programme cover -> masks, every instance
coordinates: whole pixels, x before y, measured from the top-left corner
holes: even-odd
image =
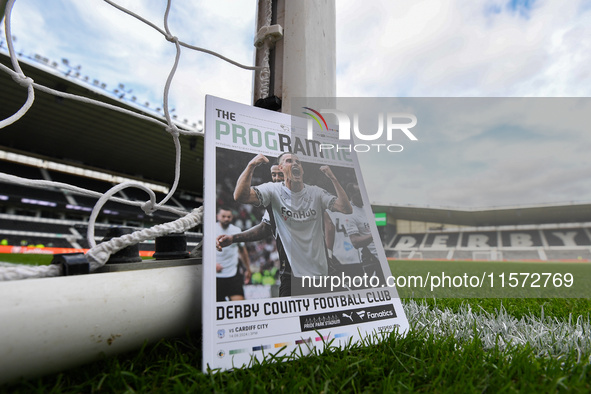
[[[390,271],[371,209],[355,152],[337,151],[328,147],[338,139],[337,128],[314,121],[314,109],[305,109],[302,118],[207,96],[205,122],[205,195],[203,262],[203,371],[251,365],[253,358],[261,360],[271,354],[302,356],[327,345],[340,346],[374,334],[374,339],[395,330],[406,332],[408,323],[395,289],[386,285]]]

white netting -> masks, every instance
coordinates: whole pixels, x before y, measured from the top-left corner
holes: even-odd
[[[123,12],[143,22],[163,35],[166,40],[174,44],[176,51],[174,64],[168,76],[163,94],[163,110],[166,122],[99,101],[58,91],[36,83],[24,74],[19,64],[12,42],[11,15],[15,0],[7,0],[5,16],[5,32],[8,49],[13,69],[0,64],[0,70],[10,75],[17,84],[27,88],[27,100],[17,112],[7,118],[0,121],[0,129],[12,124],[24,116],[34,103],[36,90],[62,97],[83,102],[116,111],[161,125],[165,131],[171,134],[175,148],[175,172],[173,184],[168,193],[161,201],[157,203],[155,193],[147,187],[137,182],[125,182],[115,186],[103,194],[66,184],[52,181],[27,179],[0,173],[0,180],[33,187],[55,187],[99,198],[91,214],[87,238],[91,248],[87,254],[92,270],[104,265],[110,255],[127,246],[152,238],[174,232],[183,232],[202,222],[202,207],[189,213],[180,209],[164,205],[175,194],[180,178],[180,169],[181,151],[179,135],[196,135],[202,133],[179,127],[172,122],[169,107],[169,91],[178,66],[182,47],[210,54],[239,67],[250,70],[257,70],[261,67],[243,65],[213,51],[188,44],[173,35],[169,28],[168,19],[172,0],[168,0],[164,18],[164,29],[153,23],[109,0],[104,1]],[[120,237],[96,246],[94,235],[94,224],[101,209],[107,201],[113,201],[138,206],[146,213],[150,214],[158,210],[163,210],[180,215],[180,219]],[[28,267],[0,267],[0,281],[30,277],[55,276],[62,274],[56,267]],[[149,200],[143,203],[112,197],[116,193],[128,187],[140,188],[149,194]],[[269,24],[271,9],[269,0]],[[266,66],[268,72],[268,56]]]

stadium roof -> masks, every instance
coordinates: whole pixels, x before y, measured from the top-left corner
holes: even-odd
[[[0,149],[31,155],[82,167],[88,167],[162,184],[170,187],[174,179],[174,147],[172,137],[160,125],[125,114],[73,100],[61,98],[35,90],[35,100],[31,109],[19,120],[0,131]],[[87,97],[156,118],[165,119],[130,103],[126,103],[99,89],[74,77],[67,77],[45,66],[37,66],[19,59],[23,72],[37,83],[59,91]],[[203,137],[181,135],[180,140],[182,148],[181,175],[179,188],[202,195],[203,185]],[[17,112],[26,101],[27,89],[19,85],[6,73],[0,71],[0,119],[4,119]],[[0,52],[0,62],[12,69],[9,57]]]
[[[485,209],[457,209],[402,206],[372,205],[373,212],[386,212],[396,219],[478,227],[479,226],[521,225],[532,224],[539,224],[574,223],[591,222],[591,204],[567,204],[563,205],[504,207]]]

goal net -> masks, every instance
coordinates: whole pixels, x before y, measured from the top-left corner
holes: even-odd
[[[89,213],[88,228],[86,236],[89,247],[87,257],[91,265],[91,271],[105,264],[110,255],[128,246],[174,232],[183,232],[193,228],[202,222],[202,208],[190,210],[175,202],[173,197],[179,186],[182,153],[180,136],[195,138],[203,135],[202,129],[176,119],[175,109],[169,103],[171,87],[176,77],[182,50],[203,52],[216,57],[235,66],[258,73],[263,82],[261,89],[265,88],[266,79],[260,75],[268,64],[258,67],[241,64],[214,51],[196,46],[175,35],[169,24],[169,18],[171,11],[171,0],[167,2],[164,12],[164,22],[160,26],[141,16],[109,0],[104,1],[119,11],[122,19],[128,18],[127,23],[143,23],[161,36],[162,45],[170,45],[173,55],[169,62],[170,69],[165,82],[161,80],[163,88],[161,105],[157,109],[160,115],[143,111],[133,111],[113,103],[112,99],[97,95],[84,96],[67,92],[65,88],[37,82],[27,74],[28,67],[22,67],[19,59],[23,55],[15,50],[14,42],[18,32],[12,32],[13,8],[16,0],[0,1],[6,7],[0,15],[4,16],[4,37],[2,37],[2,49],[6,48],[10,59],[10,64],[0,64],[0,73],[7,75],[12,79],[15,88],[26,92],[26,97],[14,112],[0,118],[0,131],[24,120],[21,119],[34,107],[36,94],[40,93],[53,95],[57,103],[64,100],[71,100],[94,106],[106,117],[114,117],[121,116],[134,117],[161,127],[162,133],[168,133],[174,147],[174,156],[172,163],[170,184],[163,196],[157,195],[152,188],[145,183],[132,180],[117,181],[111,180],[111,184],[118,183],[106,191],[99,191],[49,179],[32,179],[0,171],[0,181],[6,184],[11,184],[33,188],[44,188],[52,190],[60,190],[65,194],[72,193],[94,199],[96,203]],[[157,211],[164,211],[180,218],[157,226],[136,231],[130,235],[113,239],[97,245],[95,234],[95,225],[98,216],[108,202],[131,205],[147,216]],[[62,64],[70,69],[64,77],[76,79],[90,84],[88,77],[80,75],[80,66],[75,67],[64,58]],[[139,189],[145,198],[142,202],[135,198],[127,198],[125,193],[132,194],[129,189]],[[60,265],[46,270],[41,276],[56,276],[61,274]],[[120,84],[120,98],[126,95],[131,96],[129,89]],[[56,70],[52,73],[57,73],[58,62],[45,61],[45,65]],[[96,92],[106,84],[94,80],[93,87]],[[137,149],[142,149],[142,140],[137,142]],[[125,45],[125,37],[121,37],[122,49]],[[44,62],[44,58],[40,55],[38,61]],[[18,279],[14,275],[10,274],[11,279]],[[266,46],[264,38],[261,45]],[[106,59],[97,59],[98,63]],[[61,108],[56,105],[56,112]],[[59,119],[60,113],[54,114]],[[133,96],[134,104],[137,97]]]

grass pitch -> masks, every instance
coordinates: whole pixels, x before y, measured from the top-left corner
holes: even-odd
[[[512,391],[537,392],[590,392],[591,368],[588,353],[581,355],[574,349],[557,357],[541,356],[533,346],[525,345],[497,344],[489,348],[477,334],[468,338],[434,335],[430,327],[415,324],[405,338],[393,335],[376,345],[364,346],[360,344],[349,345],[345,350],[331,350],[320,355],[279,363],[264,363],[251,368],[209,375],[202,374],[200,370],[201,343],[198,336],[161,341],[153,345],[144,346],[140,351],[105,360],[56,375],[25,381],[6,387],[3,392],[41,393],[52,392],[76,393],[81,392],[328,392],[485,392]],[[541,302],[550,305],[557,301],[547,300]],[[567,315],[554,318],[568,321]]]
[[[0,262],[4,262],[16,264],[39,265],[46,265],[50,263],[53,257],[53,254],[8,254],[2,253],[0,256]]]
[[[0,388],[1,393],[158,392],[384,392],[485,392],[512,391],[537,392],[591,392],[591,375],[589,321],[590,299],[447,299],[403,300],[412,328],[404,338],[394,334],[375,345],[352,344],[343,350],[334,349],[320,355],[277,363],[264,362],[249,369],[206,375],[201,372],[201,339],[198,333],[182,338],[163,340],[155,344],[146,345],[140,350],[46,377],[19,382]],[[531,341],[506,341],[508,335],[520,335],[510,330],[530,326]]]

